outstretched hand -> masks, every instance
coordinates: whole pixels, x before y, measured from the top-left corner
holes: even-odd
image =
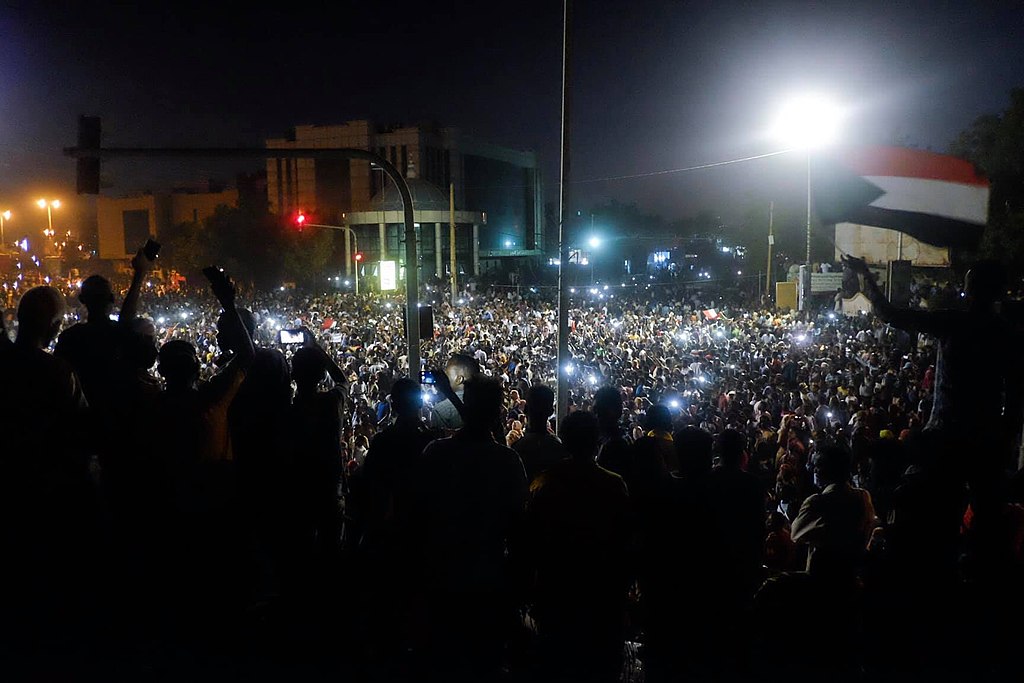
[[[140,277],[149,272],[153,264],[145,254],[144,248],[140,248],[133,257],[131,261],[131,265],[135,276]]]

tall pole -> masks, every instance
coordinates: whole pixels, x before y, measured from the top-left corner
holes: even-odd
[[[361,261],[354,257],[359,254],[358,243],[358,238],[357,234],[353,228],[346,228],[351,233],[353,241],[353,246],[355,251],[352,257],[352,261],[354,264],[354,286],[355,295],[359,296],[359,268]]]
[[[456,260],[456,231],[454,215],[454,183],[450,183],[450,192],[449,213],[450,219],[449,223],[450,255],[450,278],[451,286],[452,306],[455,307],[457,300],[457,283]]]
[[[48,201],[46,206],[47,210],[48,224],[48,228],[51,238],[53,233],[52,224],[52,211],[50,202]]]
[[[559,208],[559,266],[558,299],[557,402],[556,424],[559,428],[568,412],[569,380],[568,366],[571,359],[569,350],[568,329],[569,298],[568,267],[569,252],[568,248],[566,219],[569,213],[570,150],[571,74],[571,0],[563,0],[563,40],[561,137],[561,156]]]
[[[768,255],[767,260],[766,293],[769,300],[773,300],[772,261],[772,254],[774,242],[773,225],[773,212],[774,202],[770,202],[769,209]]]
[[[6,250],[5,230],[4,229],[5,221],[10,215],[10,211],[0,212],[0,250]]]
[[[810,151],[808,148],[807,155],[807,202],[806,225],[806,264],[810,269],[811,261],[811,160]]]

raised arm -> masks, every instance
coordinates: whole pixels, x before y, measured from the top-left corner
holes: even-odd
[[[844,265],[865,278],[865,294],[871,302],[875,314],[883,321],[897,328],[937,335],[947,334],[956,321],[943,312],[912,310],[893,306],[881,290],[873,273],[869,270],[865,261],[857,257],[843,256]]]
[[[217,298],[225,313],[225,324],[233,328],[237,331],[239,343],[231,362],[244,369],[249,367],[253,361],[255,353],[255,348],[248,330],[243,323],[236,307],[236,288],[232,280],[222,269],[213,266],[202,269],[204,274],[210,282],[212,291]]]
[[[133,271],[131,283],[122,305],[118,320],[125,325],[136,318],[142,285],[152,266],[152,262],[146,257],[144,251],[141,247],[132,259],[131,263]]]

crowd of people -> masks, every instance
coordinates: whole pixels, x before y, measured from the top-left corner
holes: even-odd
[[[153,263],[139,250],[126,291],[97,275],[63,288],[32,286],[15,301],[0,339],[3,450],[0,641],[7,672],[35,680],[163,676],[430,681],[786,680],[808,676],[844,680],[1012,680],[1024,551],[1024,492],[1018,475],[1022,408],[1017,325],[996,306],[1007,289],[996,268],[981,263],[968,274],[962,296],[919,290],[913,310],[891,307],[863,263],[849,260],[876,312],[848,317],[831,308],[782,314],[705,286],[592,288],[572,302],[569,365],[557,367],[557,317],[553,297],[525,288],[483,288],[433,301],[433,337],[423,341],[424,368],[409,369],[399,296],[239,291],[229,274],[211,266],[206,289],[155,292],[144,286]],[[557,374],[571,383],[566,417],[555,421]],[[940,294],[961,308],[936,310]]]

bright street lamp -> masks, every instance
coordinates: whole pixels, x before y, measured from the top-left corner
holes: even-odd
[[[48,224],[48,230],[47,235],[50,236],[54,235],[52,224],[52,209],[60,208],[61,204],[60,200],[56,199],[50,200],[40,198],[36,203],[39,208],[45,208],[47,212]]]
[[[806,94],[794,98],[783,104],[778,113],[771,134],[788,148],[802,150],[806,154],[807,176],[806,253],[806,264],[810,267],[811,259],[811,174],[810,170],[811,152],[834,142],[838,137],[843,117],[843,111],[834,101],[822,95]]]
[[[598,248],[601,244],[600,238],[596,236],[592,236],[588,242],[589,246],[594,249]]]
[[[4,210],[0,215],[0,249],[6,248],[6,243],[4,233],[4,226],[5,222],[11,218],[12,214],[10,210]]]

